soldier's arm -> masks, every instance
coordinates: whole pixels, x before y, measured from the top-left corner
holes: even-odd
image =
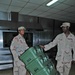
[[[59,37],[58,35],[53,41],[53,42],[48,43],[50,44],[44,45],[44,50],[46,51],[52,48],[57,45]]]
[[[15,61],[18,61],[19,57],[18,59],[18,55],[16,51],[17,47],[17,40],[14,38],[11,44],[10,49],[12,53],[13,57]]]
[[[73,39],[73,61],[75,61],[75,36]]]

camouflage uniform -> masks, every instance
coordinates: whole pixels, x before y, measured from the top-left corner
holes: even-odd
[[[45,46],[45,51],[46,51],[57,45],[58,49],[56,57],[57,63],[57,69],[60,73],[60,75],[69,75],[69,73],[71,66],[71,61],[74,60],[75,62],[75,37],[71,32],[68,36],[67,38],[66,35],[63,33],[59,34],[54,40],[54,41],[46,45]],[[72,51],[71,53],[72,49],[74,53],[73,55],[73,59],[72,56]]]
[[[19,57],[25,50],[29,48],[25,41],[25,40],[20,34],[15,37],[14,38],[11,44],[10,48],[13,55],[14,61],[14,67],[13,72],[14,70],[14,75],[26,75],[26,71],[25,66],[19,59]]]

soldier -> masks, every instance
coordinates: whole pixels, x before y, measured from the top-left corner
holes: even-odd
[[[14,66],[13,71],[14,75],[26,75],[26,71],[25,66],[20,60],[19,57],[25,50],[29,48],[28,45],[27,45],[25,40],[23,36],[25,32],[26,28],[25,30],[25,27],[22,26],[18,28],[18,30],[19,34],[15,37],[13,38],[10,48],[13,55],[14,61]]]
[[[69,73],[71,66],[71,62],[72,60],[75,61],[75,36],[69,31],[70,23],[66,22],[64,22],[61,26],[61,27],[63,31],[64,32],[56,36],[56,38],[52,41],[54,42],[51,42],[48,44],[40,47],[44,48],[45,52],[46,51],[57,45],[58,49],[56,57],[57,63],[57,70],[59,71],[60,75],[69,75]],[[72,56],[72,51],[71,53],[72,49],[74,53],[73,55],[73,59]]]

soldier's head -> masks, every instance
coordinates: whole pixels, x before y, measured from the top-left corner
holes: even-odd
[[[64,24],[63,22],[61,26],[60,26],[62,29],[64,33],[68,32],[70,27],[70,23],[68,22],[64,22]]]
[[[20,26],[19,28],[18,26],[18,30],[19,34],[24,35],[26,28],[24,26]]]

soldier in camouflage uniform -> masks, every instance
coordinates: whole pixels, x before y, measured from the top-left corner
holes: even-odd
[[[13,55],[14,61],[14,66],[13,71],[14,75],[26,75],[26,71],[24,63],[21,62],[19,58],[19,57],[25,50],[29,48],[28,45],[27,45],[25,40],[23,36],[25,32],[25,28],[22,26],[18,28],[18,30],[19,34],[15,37],[13,38],[10,48]]]
[[[60,75],[69,75],[69,72],[71,68],[71,62],[72,60],[75,61],[75,36],[69,31],[70,23],[66,22],[62,24],[61,27],[63,31],[64,32],[56,36],[56,38],[52,41],[54,42],[51,42],[48,44],[40,47],[44,48],[45,52],[46,51],[57,45],[58,49],[56,57],[57,63],[57,70],[59,71]],[[72,51],[71,53],[72,49],[74,53],[73,54],[73,59],[72,56]]]

